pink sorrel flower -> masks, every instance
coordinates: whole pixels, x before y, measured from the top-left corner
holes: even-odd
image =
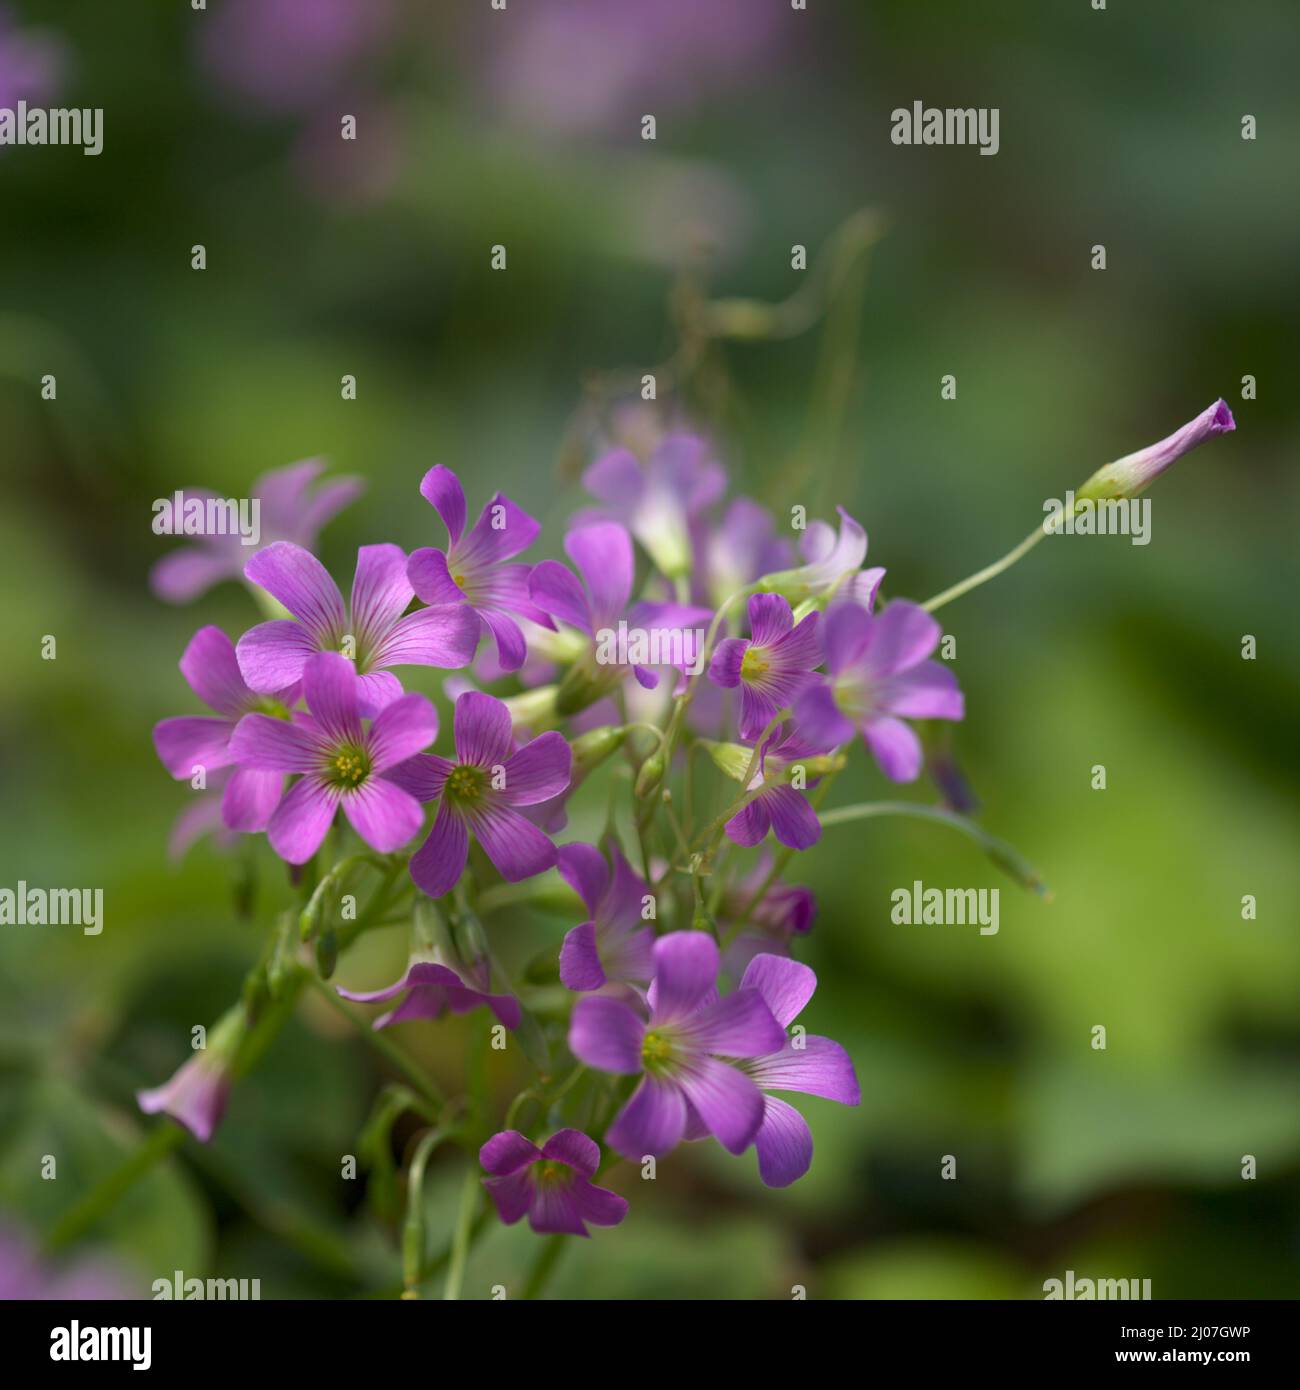
[[[581,998],[574,1008],[569,1033],[569,1048],[580,1061],[601,1071],[643,1077],[640,1085],[609,1128],[606,1139],[618,1152],[631,1159],[668,1153],[688,1134],[713,1134],[729,1151],[739,1154],[752,1142],[763,1120],[763,1099],[755,1083],[726,1060],[767,1056],[782,1048],[786,1034],[756,990],[744,989],[720,999],[716,991],[720,952],[712,937],[701,931],[679,931],[660,938],[654,946],[655,973],[649,997],[650,1011],[648,1022],[624,1001],[598,995]]]
[[[406,694],[386,705],[366,729],[361,718],[361,681],[349,660],[334,652],[311,656],[303,668],[303,688],[310,715],[288,723],[257,713],[246,715],[236,728],[230,746],[236,764],[279,774],[303,773],[287,792],[267,825],[272,849],[289,863],[303,864],[316,852],[340,807],[359,837],[382,854],[398,849],[417,833],[424,817],[417,799],[390,777],[391,770],[433,742],[438,728],[436,712],[424,695]]]
[[[185,716],[161,720],[154,728],[153,737],[158,756],[175,779],[191,779],[197,769],[212,773],[234,763],[229,744],[238,722],[247,714],[256,711],[286,721],[300,689],[296,683],[264,696],[253,691],[244,683],[231,639],[216,626],[205,626],[194,634],[180,660],[180,670],[194,693],[215,712],[215,716]],[[265,829],[279,801],[283,786],[283,773],[250,768],[237,768],[223,783],[220,822],[229,830],[254,833]]]
[[[480,1163],[490,1176],[482,1180],[504,1223],[511,1226],[527,1214],[532,1230],[541,1234],[571,1234],[588,1237],[587,1223],[598,1226],[615,1226],[623,1220],[628,1208],[626,1200],[609,1190],[593,1185],[590,1179],[596,1174],[600,1159],[600,1147],[583,1132],[568,1127],[555,1133],[540,1149],[519,1132],[511,1130],[495,1134],[480,1149]]]
[[[741,739],[756,740],[774,716],[814,681],[813,672],[822,659],[818,633],[819,613],[810,613],[796,625],[789,602],[778,594],[754,594],[748,601],[750,638],[726,638],[718,644],[709,667],[709,678],[723,689],[741,687],[739,729]]]
[[[773,1091],[800,1092],[856,1106],[860,1101],[860,1091],[851,1059],[841,1046],[825,1037],[802,1034],[785,1038],[780,1049],[771,1054],[738,1062],[736,1066],[764,1092],[763,1120],[754,1138],[762,1181],[770,1187],[786,1187],[807,1172],[812,1160],[812,1137],[804,1118],[788,1103],[768,1093]],[[816,988],[816,974],[806,965],[772,954],[758,954],[749,962],[740,989],[757,991],[780,1026],[787,1030],[810,1000]]]
[[[471,972],[463,967],[459,969],[436,959],[413,959],[404,975],[392,985],[376,991],[354,991],[336,987],[341,996],[352,1001],[367,1004],[387,1001],[404,992],[405,998],[397,1007],[377,1017],[372,1025],[376,1030],[411,1019],[438,1019],[448,1012],[458,1016],[483,1006],[488,1007],[500,1022],[511,1030],[518,1028],[521,1016],[519,1003],[512,995],[489,993],[488,962],[483,962],[479,971]]]
[[[1103,466],[1077,491],[1076,500],[1103,500],[1135,497],[1184,454],[1214,436],[1235,430],[1235,421],[1229,408],[1221,398],[1173,434],[1153,445]]]
[[[421,484],[421,493],[439,514],[447,528],[450,542],[446,551],[425,547],[411,553],[407,574],[416,594],[429,605],[466,604],[493,635],[502,672],[518,671],[527,656],[527,645],[516,616],[548,628],[554,627],[549,617],[531,602],[529,594],[530,565],[507,563],[533,543],[541,529],[539,523],[498,491],[484,508],[473,528],[466,534],[467,509],[464,493],[456,474],[441,465],[429,469]]]
[[[924,763],[920,740],[904,719],[963,719],[965,702],[951,669],[928,658],[938,644],[943,631],[936,619],[915,604],[897,600],[875,615],[855,602],[838,602],[827,613],[821,630],[828,681],[805,692],[794,702],[795,723],[806,739],[829,748],[848,741],[858,729],[884,774],[895,782],[913,781]]]
[[[406,573],[406,555],[394,544],[369,545],[359,548],[349,612],[333,579],[315,556],[300,546],[281,541],[255,554],[246,565],[246,577],[266,590],[298,620],[277,619],[257,625],[240,638],[236,649],[243,676],[253,690],[274,690],[300,678],[306,662],[318,652],[343,652],[354,659],[363,712],[371,715],[402,694],[402,686],[387,668],[406,664],[461,669],[472,660],[480,633],[476,616],[461,605],[438,605],[402,616],[415,595]]]
[[[240,1004],[230,1009],[212,1029],[204,1047],[198,1050],[162,1086],[137,1092],[136,1099],[141,1110],[147,1114],[164,1113],[187,1128],[201,1142],[209,1142],[224,1114],[232,1083],[232,1069],[238,1049],[245,1035],[246,1021],[244,1006]]]
[[[760,789],[755,797],[724,824],[725,833],[735,843],[748,847],[759,844],[770,829],[781,844],[796,850],[806,850],[821,838],[821,826],[815,811],[798,789],[784,781],[766,782],[767,777],[782,775],[802,761],[816,757],[827,751],[781,725],[764,745],[754,780],[748,790]],[[815,786],[818,778],[814,776],[806,785]]]
[[[571,842],[558,850],[558,870],[582,900],[591,918],[567,932],[560,954],[560,979],[566,988],[576,991],[597,990],[610,983],[645,984],[652,978],[654,931],[641,916],[648,889],[646,882],[634,872],[616,843],[609,841],[609,862],[595,845]]]
[[[454,714],[455,761],[424,753],[396,771],[397,780],[421,801],[441,800],[431,833],[410,861],[410,874],[418,886],[433,899],[450,891],[466,866],[471,831],[502,876],[513,883],[542,872],[556,864],[556,846],[516,808],[535,805],[560,794],[571,780],[571,748],[559,732],[544,733],[515,752],[510,711],[502,700],[475,690],[458,696]]]
[[[322,459],[309,459],[269,472],[253,482],[249,497],[260,501],[260,549],[279,541],[289,541],[308,549],[314,546],[322,527],[360,494],[364,485],[359,479],[342,478],[311,487],[326,465]],[[156,595],[168,603],[185,603],[197,598],[219,581],[241,579],[251,552],[237,533],[195,537],[196,544],[169,553],[154,565],[149,580]],[[187,490],[185,496],[206,501],[215,495],[205,490]]]

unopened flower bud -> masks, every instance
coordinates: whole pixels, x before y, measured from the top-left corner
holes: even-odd
[[[1105,465],[1090,477],[1075,493],[1076,502],[1132,498],[1138,495],[1181,456],[1209,438],[1235,429],[1235,422],[1227,404],[1221,398],[1183,427],[1158,443]]]

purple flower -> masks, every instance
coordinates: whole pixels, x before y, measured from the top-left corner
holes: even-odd
[[[560,979],[566,988],[576,991],[598,990],[609,983],[644,984],[652,979],[654,931],[641,916],[645,897],[650,892],[644,880],[634,872],[616,843],[609,841],[609,864],[596,845],[572,842],[558,850],[558,871],[583,900],[591,918],[567,933],[560,954]]]
[[[722,688],[741,688],[739,731],[741,738],[755,741],[778,712],[791,705],[796,695],[813,683],[812,672],[822,659],[818,633],[819,614],[811,612],[795,626],[789,601],[776,594],[754,594],[748,601],[750,638],[726,638],[718,644],[709,667],[709,678]]]
[[[349,79],[354,69],[383,44],[393,29],[394,8],[390,0],[228,0],[203,24],[203,60],[210,74],[242,104],[249,101],[273,114],[308,110],[330,97]]]
[[[386,543],[359,548],[349,612],[333,579],[315,556],[300,546],[282,541],[256,553],[246,565],[245,575],[268,592],[298,620],[277,619],[257,625],[240,638],[236,651],[245,680],[255,690],[273,690],[300,678],[306,662],[318,652],[344,653],[355,660],[363,712],[371,715],[402,694],[401,684],[386,668],[404,664],[459,669],[473,658],[480,631],[476,616],[463,606],[439,605],[403,615],[414,594],[406,573],[406,557],[398,546]]]
[[[0,1228],[0,1302],[15,1301],[102,1301],[136,1299],[144,1296],[137,1278],[111,1259],[100,1256],[80,1257],[56,1267],[43,1259],[37,1245],[25,1234],[7,1225]]]
[[[501,1023],[511,1030],[519,1028],[520,1004],[511,994],[489,994],[489,969],[485,960],[477,972],[464,967],[458,970],[438,959],[413,959],[403,977],[393,984],[377,991],[361,992],[336,987],[341,997],[365,1004],[387,1001],[404,992],[406,997],[396,1008],[377,1017],[372,1025],[376,1030],[411,1019],[438,1019],[448,1011],[457,1016],[486,1005]]]
[[[708,610],[682,605],[641,602],[627,612],[623,635],[643,644],[653,656],[639,662],[629,642],[626,662],[620,659],[615,640],[632,592],[635,562],[630,535],[622,525],[612,522],[596,522],[568,531],[564,548],[582,576],[582,582],[559,562],[544,560],[534,568],[530,581],[531,601],[550,616],[593,639],[593,644],[573,667],[561,688],[557,708],[561,714],[572,714],[615,690],[629,670],[645,689],[655,689],[660,679],[648,666],[659,663],[682,668],[694,657],[696,630],[703,638],[703,627],[711,616]]]
[[[738,590],[752,583],[764,575],[788,566],[791,558],[790,542],[777,536],[774,518],[767,508],[749,497],[738,497],[731,501],[716,529],[696,525],[696,546],[699,581],[692,590],[696,596],[703,595],[716,607]]]
[[[626,526],[644,547],[662,573],[673,579],[687,575],[692,565],[691,523],[701,512],[720,497],[726,488],[726,475],[721,465],[711,458],[708,445],[699,436],[672,433],[656,446],[643,468],[635,454],[626,449],[617,449],[596,460],[582,476],[586,489],[605,504],[604,517]]]
[[[145,1114],[164,1113],[187,1128],[200,1142],[208,1142],[223,1117],[231,1088],[233,1063],[246,1032],[246,1016],[241,1003],[230,1009],[212,1029],[203,1049],[198,1049],[162,1086],[137,1092],[136,1101]]]
[[[767,880],[772,864],[771,855],[764,849],[750,873],[727,887],[716,915],[719,929],[726,938],[742,920],[744,925],[733,937],[724,954],[724,970],[729,979],[739,982],[750,960],[760,951],[789,957],[793,938],[811,933],[818,907],[812,890],[803,885]],[[762,896],[750,906],[754,896],[761,892]]]
[[[838,533],[827,523],[817,520],[809,524],[801,540],[800,551],[805,562],[803,566],[765,576],[759,581],[762,591],[782,594],[794,601],[831,595],[852,600],[869,610],[885,573],[883,568],[860,570],[868,549],[867,535],[859,523],[840,506],[840,529]]]
[[[493,1136],[480,1148],[480,1164],[491,1176],[482,1180],[504,1223],[511,1226],[527,1214],[532,1229],[539,1234],[570,1234],[588,1236],[587,1224],[613,1227],[623,1220],[629,1204],[615,1193],[590,1183],[600,1164],[600,1147],[583,1132],[568,1127],[555,1133],[540,1149],[519,1132],[508,1129]]]
[[[915,604],[897,600],[875,615],[853,601],[836,604],[827,612],[822,628],[828,682],[804,692],[794,705],[795,722],[806,738],[829,747],[848,741],[858,729],[885,776],[898,783],[914,780],[920,773],[923,760],[920,740],[904,719],[963,719],[964,701],[953,672],[938,662],[927,660],[943,633],[938,621]]]
[[[255,710],[285,721],[298,696],[297,683],[268,695],[258,695],[243,682],[233,642],[215,626],[205,626],[193,635],[179,663],[182,674],[195,694],[216,712],[217,717],[187,716],[165,719],[155,726],[153,734],[156,750],[165,767],[177,780],[190,779],[197,769],[216,771],[234,763],[229,744],[239,720]],[[284,780],[281,772],[238,767],[222,784],[221,822],[227,829],[253,833],[265,829],[280,799]]]
[[[752,1142],[763,1117],[763,1097],[751,1080],[722,1058],[739,1059],[765,1056],[780,1050],[786,1036],[759,994],[747,989],[719,999],[716,989],[720,953],[712,937],[700,931],[679,931],[660,938],[655,945],[649,1021],[645,1022],[627,1002],[599,995],[581,998],[574,1008],[569,1033],[569,1049],[584,1064],[614,1074],[642,1076],[642,1082],[609,1128],[606,1140],[619,1152],[631,1159],[670,1152],[687,1134],[711,1134],[730,1151],[739,1154]]]
[[[547,628],[554,627],[549,618],[529,598],[530,565],[506,563],[533,543],[540,530],[539,523],[498,491],[484,508],[473,528],[466,534],[467,509],[464,493],[456,474],[439,464],[428,471],[421,484],[421,493],[440,515],[449,533],[449,550],[419,548],[410,555],[407,574],[417,596],[430,605],[466,604],[493,634],[501,671],[514,672],[522,666],[527,655],[527,643],[512,613]]]
[[[290,541],[309,549],[314,545],[322,527],[355,498],[364,486],[359,479],[342,478],[323,484],[312,493],[311,485],[325,467],[324,460],[310,459],[269,472],[253,482],[249,495],[260,502],[259,520],[262,549],[278,541]],[[195,537],[196,544],[169,553],[155,564],[150,575],[151,588],[160,599],[177,604],[191,601],[222,580],[241,579],[251,552],[237,533]],[[210,499],[214,495],[206,490],[187,490],[186,498]]]
[[[18,28],[10,5],[0,5],[0,107],[14,110],[21,99],[33,107],[48,105],[61,85],[66,64],[66,51],[62,40],[49,30]]]
[[[725,833],[733,842],[748,847],[759,844],[771,829],[781,845],[797,850],[806,850],[821,838],[821,825],[813,808],[799,790],[783,781],[766,781],[770,777],[783,776],[791,767],[827,751],[782,726],[776,730],[763,747],[755,777],[749,789],[760,788],[759,793],[724,824]],[[814,777],[807,785],[815,785],[818,779]]]
[[[452,889],[466,866],[471,831],[502,876],[513,883],[540,873],[556,864],[556,850],[551,840],[515,807],[535,805],[561,793],[569,783],[572,759],[570,747],[559,732],[546,732],[515,752],[510,712],[503,701],[481,692],[466,692],[457,698],[454,714],[455,762],[430,754],[411,759],[396,772],[397,780],[421,801],[441,800],[432,831],[410,862],[411,877],[426,894],[436,899]]]
[[[851,1059],[840,1045],[824,1037],[800,1033],[793,1038],[785,1037],[781,1048],[764,1057],[740,1061],[737,1065],[764,1093],[763,1119],[754,1139],[762,1181],[770,1187],[786,1187],[808,1171],[812,1157],[812,1137],[805,1120],[790,1104],[767,1093],[773,1091],[800,1092],[856,1106],[860,1101],[860,1091]],[[773,954],[759,954],[749,963],[740,989],[758,992],[783,1030],[797,1018],[816,990],[816,975],[808,966]]]
[[[287,791],[267,826],[272,849],[290,864],[303,864],[315,853],[340,807],[358,835],[377,852],[390,853],[406,843],[419,830],[424,816],[417,800],[390,776],[391,770],[430,744],[437,735],[437,713],[422,694],[406,694],[388,704],[365,729],[361,716],[361,679],[348,659],[334,652],[312,656],[303,667],[303,688],[310,714],[288,723],[257,713],[246,715],[236,728],[230,746],[236,764],[272,772],[304,774]]]
[[[1136,497],[1180,457],[1206,440],[1219,434],[1235,430],[1235,422],[1228,406],[1221,398],[1188,423],[1158,443],[1103,466],[1078,490],[1077,501]]]

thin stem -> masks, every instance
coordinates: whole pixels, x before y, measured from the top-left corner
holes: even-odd
[[[1020,543],[1000,559],[937,595],[921,605],[927,612],[932,612],[999,575],[1016,563],[1046,536],[1057,530],[1064,520],[1063,512],[1057,512],[1050,523],[1041,523]]]
[[[159,1161],[180,1146],[187,1132],[178,1124],[168,1119],[157,1124],[128,1157],[84,1197],[67,1210],[55,1225],[46,1242],[46,1251],[52,1254],[72,1244],[93,1227],[124,1194]]]
[[[460,1298],[471,1241],[476,1209],[481,1198],[482,1190],[476,1163],[472,1160],[467,1169],[457,1216],[457,1220],[450,1251],[447,1277],[444,1289],[444,1301],[456,1301]]]
[[[375,1030],[358,1014],[338,997],[334,990],[315,974],[307,976],[313,986],[332,1008],[350,1021],[364,1041],[402,1073],[424,1097],[438,1107],[445,1106],[446,1100],[438,1087],[419,1064],[404,1051]]]
[[[419,1298],[420,1271],[423,1260],[424,1234],[423,1184],[427,1163],[434,1150],[448,1137],[449,1130],[438,1128],[429,1131],[421,1138],[408,1170],[407,1210],[402,1242],[404,1289],[402,1299],[414,1300]]]
[[[995,837],[967,818],[943,808],[908,802],[859,803],[821,814],[823,828],[862,819],[883,816],[901,816],[919,818],[946,825],[966,835],[980,845],[995,863],[1023,886],[1050,900],[1051,895],[1040,875],[1010,844]]]
[[[545,1238],[545,1243],[538,1255],[527,1278],[521,1297],[526,1300],[539,1298],[550,1278],[565,1247],[566,1235],[552,1235]]]

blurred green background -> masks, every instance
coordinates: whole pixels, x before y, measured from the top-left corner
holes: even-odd
[[[1140,1277],[1161,1297],[1293,1297],[1300,1292],[1300,1134],[1295,567],[1300,96],[1292,66],[1300,22],[1289,0],[1213,3],[850,3],[534,4],[268,3],[284,21],[259,30],[247,4],[14,4],[0,47],[41,31],[57,53],[54,103],[104,107],[105,152],[0,148],[0,729],[0,885],[102,885],[106,929],[0,928],[0,1223],[36,1242],[143,1132],[130,1092],[164,1079],[187,1054],[188,1031],[229,1004],[289,886],[263,843],[254,923],[231,905],[238,862],[206,842],[170,865],[165,840],[188,795],[156,763],[149,732],[159,717],[198,711],[174,664],[195,626],[213,621],[235,636],[256,618],[247,594],[229,583],[184,610],[154,600],[145,577],[169,542],[150,534],[151,500],[188,486],[240,497],[263,471],[316,454],[369,488],[324,534],[321,555],[345,583],[358,543],[441,544],[443,532],[415,489],[435,461],[457,470],[475,509],[498,486],[547,523],[540,553],[557,554],[590,427],[621,370],[636,379],[677,347],[675,320],[704,294],[782,302],[816,274],[835,230],[862,207],[880,218],[881,238],[835,282],[829,312],[788,340],[714,344],[673,406],[714,436],[737,491],[825,516],[840,501],[866,525],[890,595],[923,599],[1003,553],[1100,464],[1160,438],[1223,394],[1239,429],[1178,464],[1152,492],[1153,542],[1057,540],[944,613],[969,711],[953,742],[991,831],[1015,843],[1051,883],[1050,903],[1020,892],[961,838],[919,822],[840,825],[793,867],[821,901],[815,932],[798,950],[822,981],[803,1023],[849,1047],[863,1087],[860,1109],[800,1099],[817,1142],[812,1174],[781,1192],[710,1143],[678,1150],[651,1185],[621,1164],[609,1179],[633,1204],[626,1224],[568,1252],[552,1290],[573,1297],[814,1298],[1039,1297],[1049,1276]],[[232,1106],[210,1150],[188,1141],[72,1253],[112,1260],[128,1290],[174,1271],[261,1278],[263,1297],[351,1295],[401,1284],[396,1242],[338,1170],[385,1075],[338,1019],[309,1000]],[[889,111],[913,103],[1000,108],[1001,152],[892,146]],[[1001,888],[1001,932],[891,924],[890,891],[913,883]],[[497,1228],[474,1250],[466,1296],[518,1283],[536,1238]],[[449,1023],[405,1028],[403,1041],[455,1090],[467,1032]],[[397,929],[365,942],[342,976],[368,985],[394,977],[405,954]],[[431,1244],[446,1238],[463,1170],[451,1154],[430,1169]],[[511,950],[558,940],[570,922],[522,917],[496,925]],[[830,804],[892,794],[859,753]],[[575,803],[568,839],[595,833],[600,794]],[[339,112],[360,114],[356,145],[337,140]],[[406,671],[410,686],[440,695],[438,672]],[[503,1111],[519,1079],[493,1073]],[[808,246],[810,271],[790,269],[792,244]]]

